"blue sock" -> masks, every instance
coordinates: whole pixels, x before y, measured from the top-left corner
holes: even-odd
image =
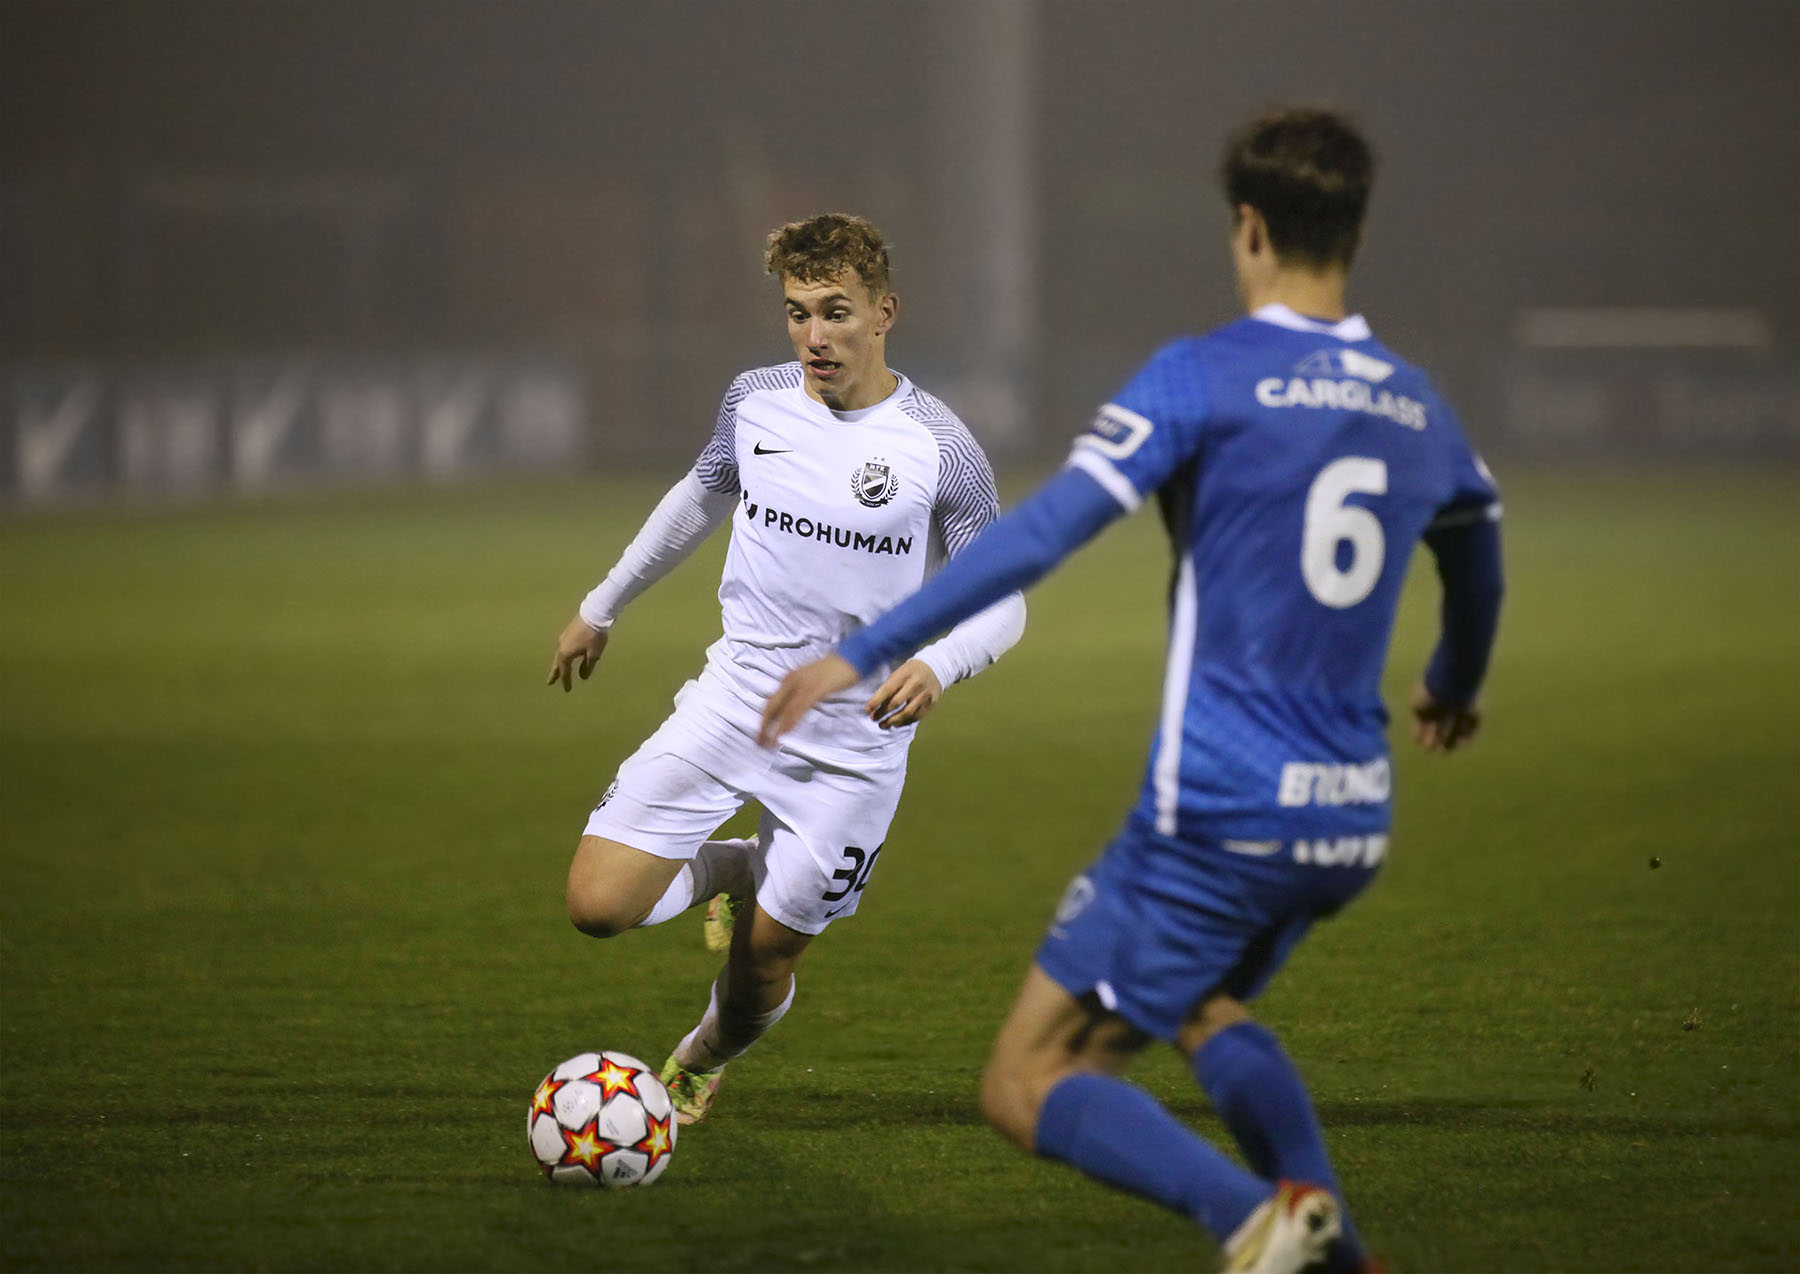
[[[1304,1082],[1273,1033],[1258,1023],[1248,1020],[1215,1033],[1194,1055],[1194,1071],[1203,1089],[1235,1138],[1254,1171],[1268,1178],[1301,1181],[1329,1188],[1338,1199],[1343,1216],[1343,1234],[1329,1253],[1333,1269],[1353,1269],[1367,1257],[1353,1226]]]
[[[1187,1215],[1223,1243],[1257,1206],[1272,1195],[1272,1185],[1251,1175],[1188,1128],[1142,1090],[1116,1077],[1076,1072],[1056,1084],[1045,1098],[1036,1126],[1035,1143],[1039,1154],[1066,1162],[1094,1178]]]

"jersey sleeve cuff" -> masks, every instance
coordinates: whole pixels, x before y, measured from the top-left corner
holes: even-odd
[[[1498,500],[1486,504],[1468,505],[1446,510],[1435,517],[1427,527],[1427,531],[1436,531],[1483,522],[1499,522],[1502,518],[1503,506]]]
[[[872,649],[872,643],[867,636],[868,629],[864,628],[856,631],[837,646],[835,653],[849,663],[860,678],[867,678],[881,662],[879,655]]]
[[[966,675],[966,669],[944,650],[940,641],[919,651],[914,657],[925,664],[937,678],[941,689],[947,690]]]
[[[1142,497],[1128,478],[1103,456],[1094,450],[1077,445],[1070,454],[1065,467],[1078,469],[1087,474],[1122,506],[1128,512],[1135,512],[1142,502]]]
[[[606,631],[614,624],[616,617],[612,612],[611,599],[602,592],[607,587],[603,584],[584,597],[578,609],[579,616],[588,626],[598,631]]]

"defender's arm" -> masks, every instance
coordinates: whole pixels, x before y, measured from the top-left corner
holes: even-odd
[[[866,713],[885,730],[916,722],[932,709],[948,687],[985,669],[1020,640],[1025,628],[1026,610],[1023,595],[1015,591],[960,623],[936,642],[920,650],[889,677],[865,705]]]
[[[1083,470],[1063,469],[1014,510],[998,520],[911,596],[872,624],[845,638],[836,651],[862,675],[1005,597],[1030,586],[1125,510]]]
[[[983,670],[1018,642],[1024,631],[1025,611],[1023,596],[1014,592],[961,622],[937,641],[920,649],[895,670],[864,706],[868,715],[886,729],[912,724],[931,711],[948,687]],[[935,535],[940,536],[947,558],[954,559],[1001,515],[992,467],[978,442],[957,422],[952,426],[932,429],[940,448],[940,481],[931,516]]]
[[[824,696],[847,689],[870,671],[1008,595],[1030,586],[1126,510],[1084,470],[1066,467],[1007,515],[999,519],[904,602],[872,624],[847,637],[835,654],[789,674],[765,707],[761,740],[770,746]]]

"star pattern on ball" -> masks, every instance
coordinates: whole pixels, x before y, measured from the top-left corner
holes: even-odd
[[[620,1065],[609,1058],[604,1058],[601,1066],[591,1077],[592,1081],[598,1083],[602,1090],[602,1100],[605,1101],[620,1092],[625,1092],[634,1097],[640,1096],[635,1084],[635,1072],[632,1068]]]
[[[647,1169],[653,1169],[659,1161],[672,1151],[669,1120],[658,1120],[651,1117],[649,1131],[645,1137],[632,1147],[648,1156]]]
[[[616,1148],[599,1135],[595,1126],[591,1123],[580,1130],[573,1132],[565,1128],[560,1130],[565,1144],[564,1163],[579,1163],[591,1172],[597,1172],[601,1158]]]
[[[541,1082],[536,1091],[532,1101],[531,1110],[534,1117],[538,1114],[552,1111],[554,1095],[564,1085],[564,1081],[557,1080],[554,1075],[549,1075]]]

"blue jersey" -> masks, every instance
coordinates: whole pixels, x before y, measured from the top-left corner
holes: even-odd
[[[1133,824],[1147,834],[1199,842],[1231,841],[1239,855],[1270,854],[1304,865],[1372,865],[1385,846],[1392,789],[1379,684],[1411,546],[1423,536],[1433,545],[1445,587],[1443,635],[1424,678],[1441,704],[1460,705],[1474,697],[1491,648],[1500,597],[1498,498],[1491,478],[1425,375],[1377,343],[1360,316],[1327,325],[1273,305],[1214,332],[1165,346],[1098,415],[1059,475],[991,527],[911,598],[841,643],[837,652],[864,675],[1003,595],[1031,584],[1113,519],[1155,496],[1174,548],[1169,644],[1159,724]]]
[[[1013,590],[1028,586],[1121,514],[1155,497],[1174,549],[1168,652],[1159,723],[1141,793],[1129,821],[1094,866],[1070,884],[1037,963],[1071,995],[1093,994],[1143,1031],[1172,1040],[1195,1003],[1216,990],[1247,1000],[1258,992],[1313,921],[1350,901],[1374,874],[1385,850],[1392,788],[1379,683],[1411,546],[1423,537],[1434,551],[1444,589],[1441,637],[1423,678],[1439,706],[1463,707],[1475,698],[1493,644],[1502,589],[1497,495],[1490,477],[1424,375],[1375,342],[1361,317],[1328,325],[1270,306],[1247,319],[1162,349],[1098,415],[1061,472],[989,528],[910,598],[839,645],[837,653],[863,675]]]
[[[1134,819],[1164,835],[1280,841],[1295,837],[1351,837],[1384,832],[1389,822],[1391,779],[1379,682],[1411,548],[1433,524],[1498,517],[1498,497],[1490,476],[1427,377],[1376,342],[1360,316],[1328,325],[1273,306],[1207,334],[1166,345],[1099,413],[1069,459],[1128,510],[1154,495],[1174,549],[1169,641],[1159,725]]]

